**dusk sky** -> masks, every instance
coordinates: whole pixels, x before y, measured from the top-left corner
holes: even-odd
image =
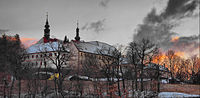
[[[66,34],[70,40],[74,39],[75,35],[76,23],[78,19],[79,23],[80,33],[81,40],[90,41],[96,40],[108,43],[112,45],[117,44],[117,43],[126,45],[133,40],[133,35],[138,27],[138,25],[143,23],[143,20],[150,11],[154,8],[157,10],[157,13],[161,13],[166,8],[168,0],[0,0],[0,31],[9,30],[6,34],[10,35],[19,34],[21,38],[30,38],[38,40],[43,37],[44,31],[43,32],[46,19],[46,11],[49,15],[50,31],[51,37],[55,37],[59,39],[63,39]],[[185,36],[198,35],[199,31],[199,16],[185,18],[179,21],[179,25],[172,30],[179,34],[176,36]]]

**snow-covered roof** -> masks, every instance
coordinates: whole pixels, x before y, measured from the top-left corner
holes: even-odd
[[[158,97],[160,98],[164,97],[162,98],[176,98],[174,97],[178,98],[189,97],[193,97],[191,98],[195,97],[197,98],[198,97],[199,98],[200,96],[200,95],[190,94],[183,93],[177,92],[162,92],[158,94]]]
[[[104,82],[108,81],[108,78],[92,78],[87,76],[75,75],[71,75],[73,76],[70,76],[66,79],[70,80],[77,79],[83,80],[94,81],[100,81]],[[110,80],[114,80],[115,82],[119,80],[116,78],[110,78]],[[122,80],[122,78],[118,79],[121,80]]]
[[[168,68],[165,67],[165,66],[154,64],[156,63],[151,63],[149,64],[143,68],[146,69],[156,69],[157,66],[159,66],[159,70],[162,71],[169,71]]]
[[[116,48],[108,44],[102,42],[96,41],[92,41],[88,42],[75,42],[74,41],[75,45],[79,51],[91,53],[98,54],[102,54],[106,55],[113,56],[113,52],[117,49]]]
[[[100,54],[112,56],[114,51],[116,50],[116,48],[108,44],[101,42],[97,41],[93,41],[87,42],[79,41],[81,42],[74,42],[75,45],[79,51],[91,53],[98,54]],[[41,40],[44,40],[42,39],[35,44],[31,46],[28,49],[27,47],[27,52],[30,53],[46,52],[52,51],[56,51],[58,48],[58,46],[60,42],[59,40],[54,42],[49,42],[45,43]]]
[[[42,52],[55,51],[58,49],[59,42],[51,42],[49,43],[37,43],[33,45],[26,49],[27,52],[30,53],[35,53]]]

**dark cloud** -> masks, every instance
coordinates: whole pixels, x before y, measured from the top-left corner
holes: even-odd
[[[198,40],[200,38],[200,34],[199,36],[195,35],[194,36],[182,37],[181,36],[178,40],[171,42],[171,49],[178,51],[184,51],[188,53],[190,53],[191,56],[195,54],[192,54],[193,51],[196,51],[194,50],[200,48]]]
[[[174,36],[178,34],[172,31],[172,29],[176,27],[181,19],[185,19],[184,18],[193,16],[195,14],[193,13],[198,7],[198,0],[169,0],[166,9],[162,12],[160,14],[156,13],[156,9],[154,8],[150,11],[144,19],[143,24],[138,25],[137,32],[138,33],[134,34],[134,40],[139,40],[145,38],[143,39],[148,39],[154,42],[155,43],[159,44],[161,48],[165,51],[169,50],[167,49],[172,49],[182,51],[189,51],[199,48],[198,40],[199,36],[181,37],[180,37],[178,41],[173,42],[171,41],[173,37]]]
[[[99,3],[99,5],[103,7],[107,7],[108,4],[110,0],[101,0]]]
[[[152,9],[150,13],[148,13],[144,20],[144,23],[160,23],[167,20],[177,20],[187,17],[195,16],[194,17],[198,16],[198,14],[193,12],[197,9],[198,9],[199,4],[200,6],[200,1],[198,4],[198,0],[169,0],[167,6],[164,11],[159,14],[156,13],[156,9],[154,8]]]
[[[99,32],[104,30],[105,24],[105,20],[107,19],[101,19],[103,20],[94,21],[96,22],[87,23],[80,29],[85,30],[92,30],[98,33]]]
[[[137,33],[134,36],[134,40],[147,39],[148,39],[156,43],[160,43],[162,45],[167,44],[169,44],[165,42],[169,42],[171,40],[171,36],[175,35],[177,33],[171,32],[171,31],[174,26],[174,24],[172,24],[167,21],[163,21],[161,16],[156,13],[156,9],[154,7],[151,12],[147,14],[147,15],[144,19],[144,20],[143,24],[138,25]]]
[[[162,22],[162,17],[159,17],[161,16],[156,13],[156,9],[154,8],[153,8],[150,13],[148,13],[146,17],[144,19],[144,24],[147,23],[158,23]]]
[[[199,5],[198,0],[169,0],[166,8],[162,14],[161,15],[165,18],[171,17],[176,18],[182,18],[187,16],[191,16],[193,12],[197,7]]]

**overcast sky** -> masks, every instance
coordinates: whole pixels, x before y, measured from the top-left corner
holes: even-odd
[[[43,31],[46,18],[46,12],[50,13],[49,14],[50,31],[51,37],[55,37],[59,39],[63,39],[66,34],[70,40],[75,38],[75,33],[77,19],[79,22],[80,34],[81,40],[90,41],[96,40],[99,41],[106,42],[112,45],[117,43],[122,44],[128,44],[133,38],[133,34],[136,33],[136,29],[138,25],[143,23],[144,17],[150,12],[152,8],[157,8],[158,13],[163,11],[166,7],[168,0],[0,0],[0,30],[10,30],[6,33],[11,35],[18,34],[23,38],[31,38],[39,40],[44,35]],[[199,31],[199,24],[198,17],[193,18],[187,18],[181,21],[179,26],[173,29],[173,30],[179,34],[178,36],[184,36],[197,35]]]

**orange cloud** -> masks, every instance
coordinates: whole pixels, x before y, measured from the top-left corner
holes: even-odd
[[[177,35],[176,37],[172,37],[171,42],[175,42],[179,40],[179,37]]]
[[[27,48],[36,43],[38,40],[34,38],[20,38],[20,39],[22,43],[25,47],[26,48]]]

